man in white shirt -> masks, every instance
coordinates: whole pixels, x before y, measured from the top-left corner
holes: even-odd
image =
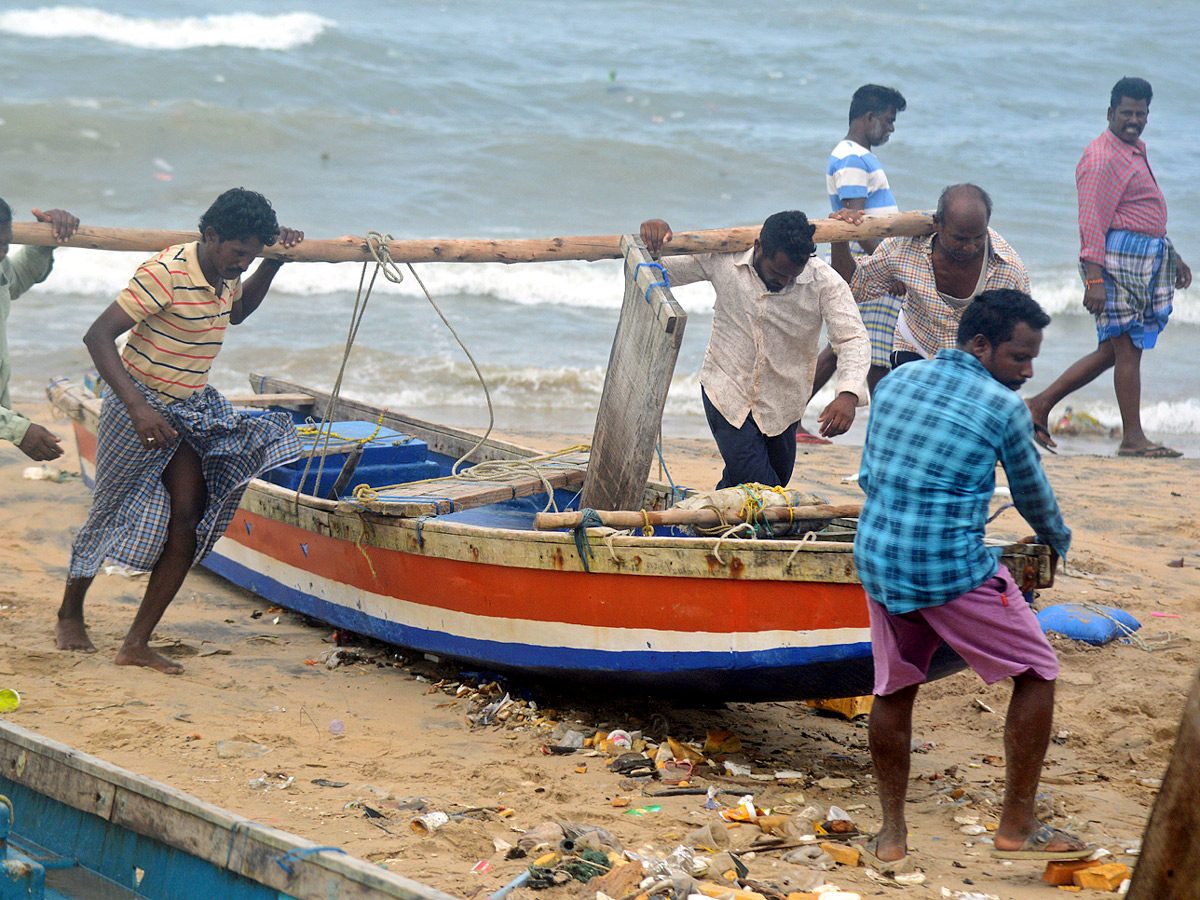
[[[663,257],[662,264],[672,286],[708,280],[716,291],[712,331],[701,373],[702,396],[707,418],[725,465],[718,489],[749,482],[780,487],[790,481],[796,456],[795,428],[810,398],[823,323],[839,357],[837,397],[819,414],[820,434],[830,437],[845,433],[853,423],[856,407],[867,403],[866,378],[870,363],[870,342],[847,283],[823,261],[815,257],[814,229],[802,212],[788,211],[768,216],[752,248],[746,251]],[[640,236],[651,253],[658,253],[673,235],[669,225],[659,218],[643,222]]]

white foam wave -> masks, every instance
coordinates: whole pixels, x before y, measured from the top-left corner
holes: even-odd
[[[1200,434],[1200,401],[1193,397],[1179,401],[1161,401],[1142,404],[1141,409],[1141,419],[1144,430],[1152,434]],[[1121,416],[1115,401],[1095,402],[1080,401],[1072,398],[1055,407],[1050,413],[1050,421],[1054,422],[1064,413],[1067,407],[1072,407],[1077,412],[1084,412],[1094,417],[1104,426],[1110,428],[1121,426]]]
[[[1082,305],[1083,289],[1077,273],[1035,273],[1031,278],[1032,295],[1051,317],[1063,315],[1091,316]],[[1174,292],[1172,321],[1190,324],[1200,324],[1200,290],[1188,289]]]
[[[337,25],[331,20],[306,12],[265,15],[246,13],[180,18],[134,18],[111,13],[96,8],[80,6],[54,6],[0,13],[0,31],[27,37],[50,39],[63,38],[93,38],[134,47],[159,51],[218,46],[273,50],[287,50],[311,43],[328,28]]]
[[[611,260],[593,262],[563,261],[521,264],[481,263],[438,263],[417,265],[417,272],[435,298],[454,295],[484,297],[526,306],[571,307],[585,309],[620,309],[624,290],[621,263]],[[151,254],[84,251],[70,248],[60,251],[48,289],[60,293],[113,296],[126,284],[137,265]],[[283,267],[273,284],[273,292],[298,296],[353,294],[357,289],[361,267],[357,264],[294,264]],[[1081,304],[1082,290],[1075,273],[1049,272],[1035,274],[1032,280],[1033,295],[1051,316],[1090,316]],[[710,284],[700,283],[673,288],[673,294],[689,314],[711,314],[715,296]],[[1200,325],[1200,290],[1189,289],[1175,292],[1173,322]],[[424,296],[419,286],[405,268],[406,279],[399,286],[378,278],[373,291],[377,293],[414,297]]]
[[[496,263],[446,263],[418,265],[417,273],[435,298],[453,295],[480,296],[527,306],[557,306],[604,309],[620,309],[624,288],[620,262],[607,260],[589,263],[570,261],[507,265]],[[69,248],[57,252],[54,271],[45,289],[64,294],[115,296],[126,284],[138,265],[151,255],[144,253],[112,252],[102,253]],[[285,266],[273,281],[273,293],[301,296],[352,294],[357,290],[362,267],[357,264],[297,264]],[[677,288],[674,295],[690,314],[712,311],[714,296],[711,286],[704,283]],[[417,282],[405,268],[405,279],[399,286],[378,278],[373,289],[375,293],[415,297],[424,296]]]

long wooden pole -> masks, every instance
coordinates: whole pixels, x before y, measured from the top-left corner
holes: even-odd
[[[621,529],[660,525],[689,525],[709,527],[725,523],[738,524],[744,521],[743,517],[735,513],[725,511],[723,519],[716,510],[707,508],[693,509],[670,508],[656,511],[626,510],[610,511],[594,510],[602,525]],[[828,521],[836,518],[855,517],[861,512],[861,503],[837,506],[821,505],[794,507],[767,507],[754,516],[754,520],[781,521]],[[579,511],[553,513],[549,512],[537,513],[534,527],[539,530],[552,530],[578,527],[582,523],[583,513]]]
[[[481,239],[409,240],[388,242],[388,251],[395,262],[501,262],[506,263],[621,258],[620,234],[532,239],[485,240]],[[60,246],[53,236],[51,224],[13,222],[13,243],[120,251],[156,252],[173,245],[200,239],[197,232],[113,228],[83,225],[71,239]],[[816,230],[815,239],[818,243],[928,234],[934,230],[931,215],[918,212],[907,212],[889,216],[870,217],[860,227],[836,220],[823,219],[813,220]],[[349,235],[330,239],[306,239],[294,248],[267,247],[261,256],[299,262],[369,262],[373,259],[365,237]],[[676,232],[665,250],[670,254],[688,254],[746,250],[759,234],[759,225],[700,231]]]
[[[1200,897],[1200,780],[1196,776],[1200,763],[1200,672],[1194,679],[1186,702],[1172,755],[1143,836],[1141,851],[1127,896],[1128,900],[1195,900]]]

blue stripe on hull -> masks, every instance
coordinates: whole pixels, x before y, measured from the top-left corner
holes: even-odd
[[[326,600],[280,582],[221,555],[219,547],[202,563],[215,573],[272,602],[348,630],[412,650],[455,658],[475,665],[513,673],[528,680],[549,679],[657,695],[704,693],[705,698],[753,701],[818,699],[869,694],[874,683],[870,641],[815,647],[784,647],[756,652],[609,651],[492,641],[414,627],[382,619]],[[935,657],[929,679],[940,678],[964,667],[963,660],[943,646]]]

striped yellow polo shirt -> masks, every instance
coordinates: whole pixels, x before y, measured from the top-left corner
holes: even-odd
[[[166,402],[186,399],[206,385],[212,362],[221,348],[232,305],[241,295],[241,279],[223,282],[219,293],[210,286],[202,272],[198,258],[198,242],[171,246],[141,265],[128,285],[117,298],[117,303],[136,322],[122,353],[122,361],[130,376],[160,394]]]

